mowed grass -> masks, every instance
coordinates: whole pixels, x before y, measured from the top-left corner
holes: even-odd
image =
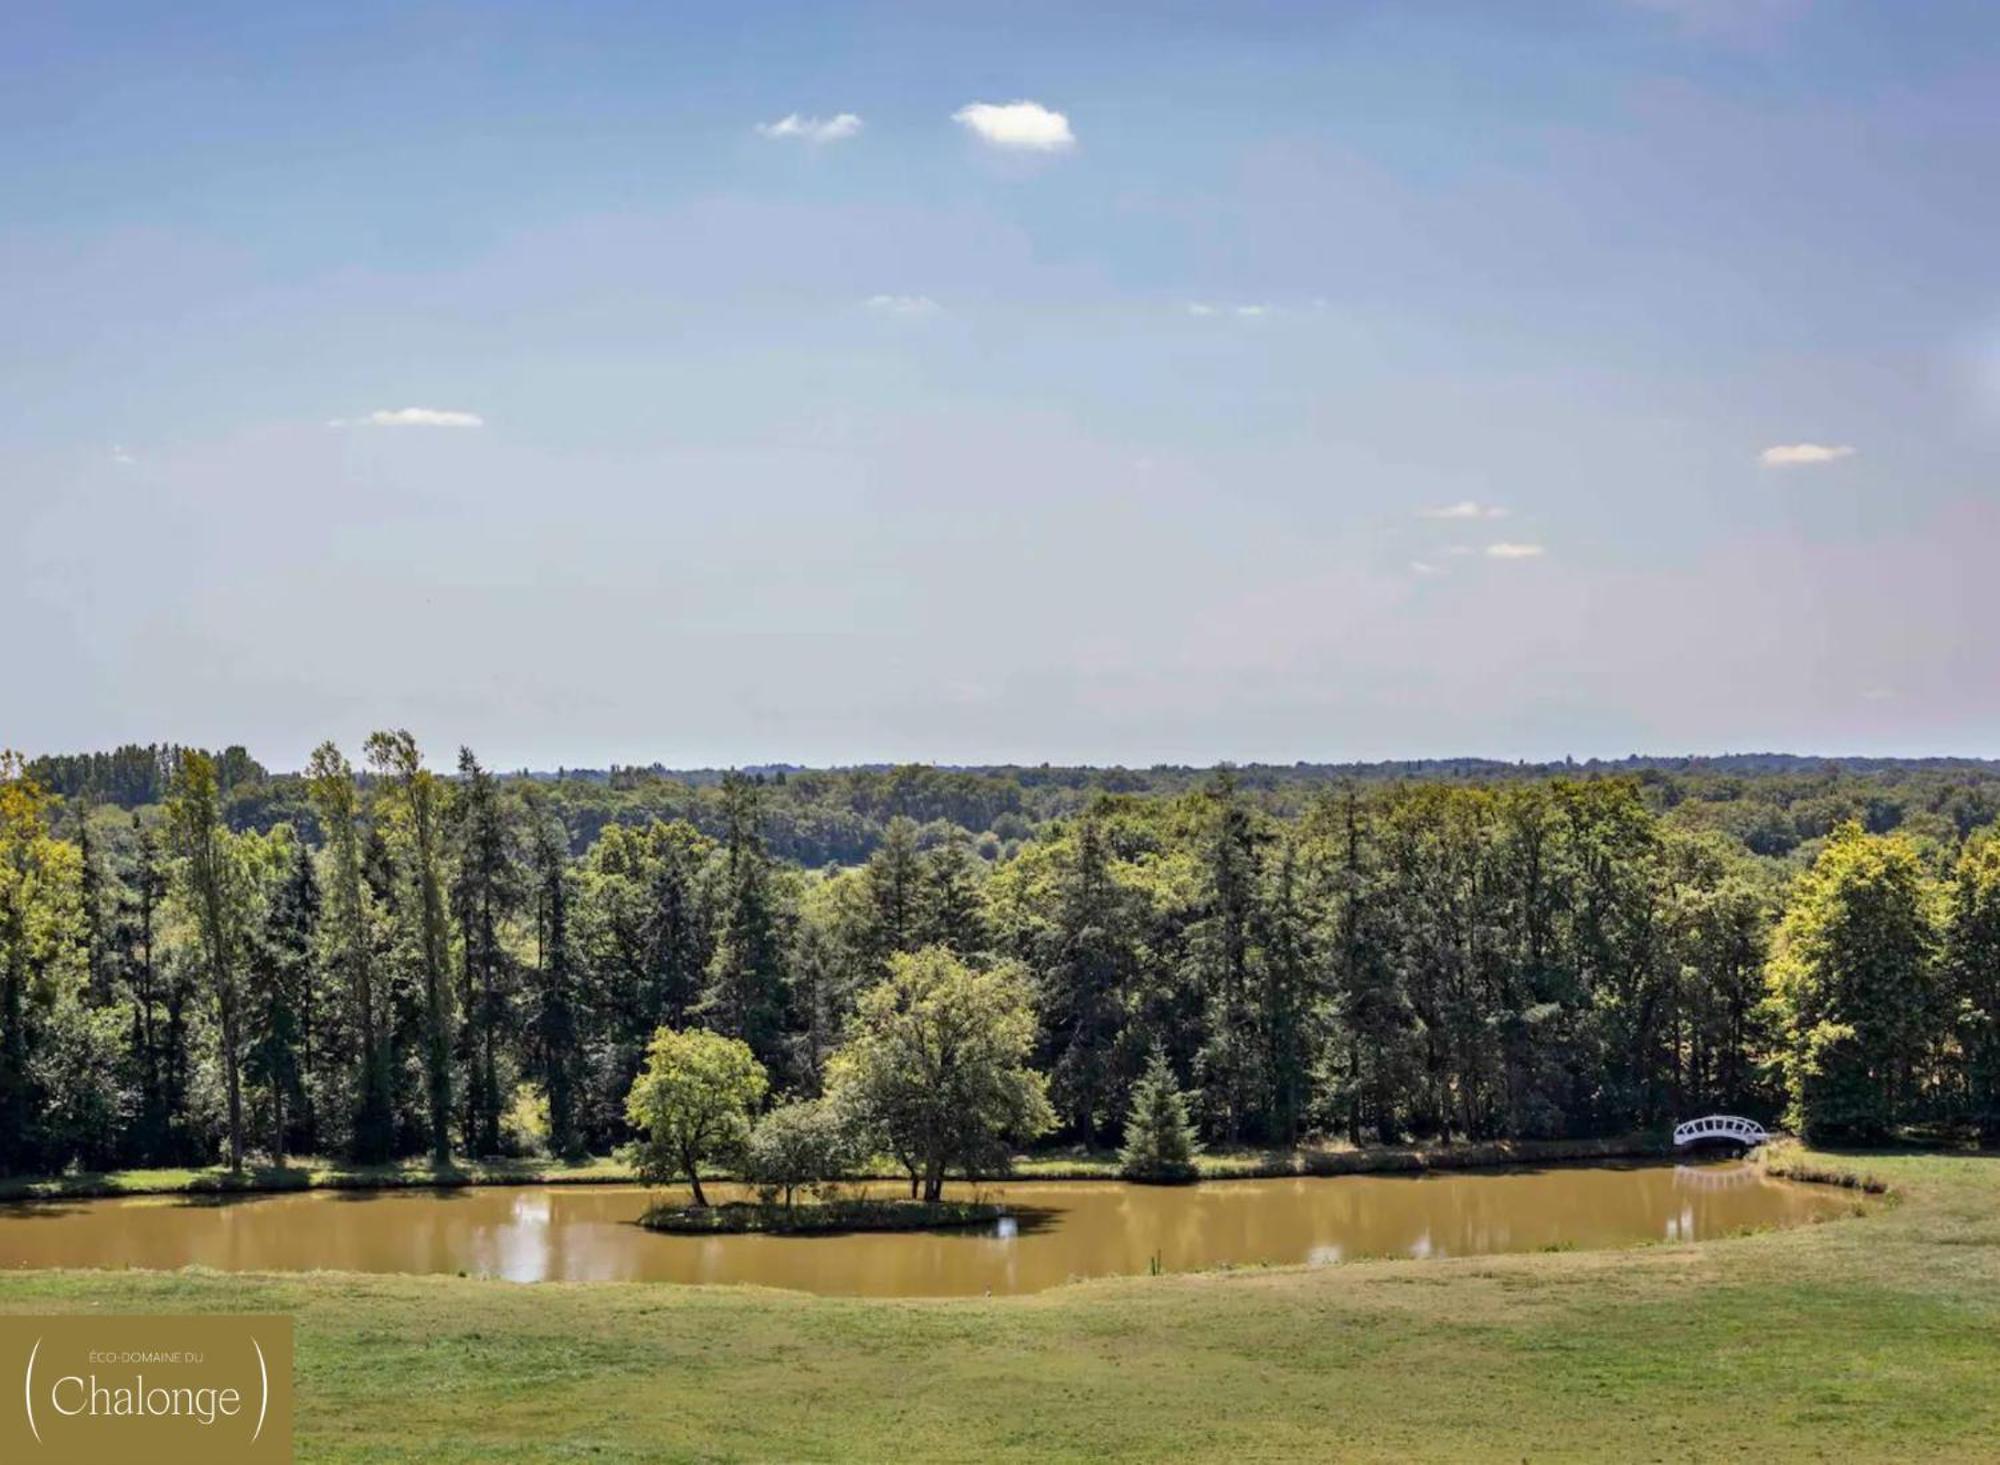
[[[1862,1217],[1714,1242],[1607,1251],[1094,1281],[1025,1298],[899,1301],[822,1298],[760,1290],[624,1284],[527,1286],[443,1277],[36,1272],[0,1275],[0,1310],[283,1311],[298,1318],[298,1455],[303,1460],[1161,1459],[1991,1460],[2000,1456],[2000,1157],[1791,1155],[1779,1161],[1876,1175],[1896,1193]]]

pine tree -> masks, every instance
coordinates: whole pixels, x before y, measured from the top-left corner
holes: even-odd
[[[455,808],[457,860],[451,900],[461,936],[462,981],[459,1001],[465,1018],[460,1031],[460,1063],[467,1077],[463,1128],[466,1147],[477,1156],[499,1153],[502,1094],[499,1053],[512,981],[512,964],[500,931],[520,898],[514,831],[496,779],[480,764],[470,748],[460,748],[461,793]]]
[[[550,1152],[560,1156],[574,1155],[580,1147],[576,1092],[580,1053],[570,922],[571,895],[566,831],[559,819],[543,811],[535,822],[533,848],[537,941],[537,980],[532,1025],[536,1065],[548,1106]]]
[[[1127,1179],[1156,1183],[1184,1183],[1198,1178],[1196,1159],[1200,1149],[1186,1103],[1162,1047],[1155,1045],[1146,1068],[1133,1089],[1124,1142],[1120,1152],[1121,1172]]]
[[[989,937],[981,888],[981,863],[961,835],[952,837],[933,851],[925,861],[920,880],[917,946],[941,946],[964,958],[987,948]]]
[[[1197,1059],[1206,1123],[1212,1135],[1232,1142],[1241,1137],[1259,1091],[1260,1054],[1255,1037],[1256,1020],[1250,1000],[1255,936],[1258,924],[1259,838],[1251,813],[1238,794],[1233,776],[1226,770],[1218,772],[1206,795],[1211,805],[1211,823],[1205,853],[1204,914],[1190,931],[1196,982],[1205,1002],[1203,1042]]]
[[[1057,1110],[1086,1147],[1095,1142],[1099,1117],[1107,1109],[1114,1081],[1113,1063],[1121,1020],[1120,988],[1128,963],[1122,936],[1121,894],[1111,874],[1109,852],[1099,818],[1093,812],[1080,820],[1069,861],[1062,875],[1045,967],[1048,974],[1045,1020],[1052,1053],[1051,1087]]]
[[[781,1059],[788,990],[785,935],[770,857],[759,828],[761,814],[755,786],[741,775],[729,774],[723,784],[725,820],[720,929],[697,1014],[711,1029],[746,1042],[761,1064],[774,1067]]]

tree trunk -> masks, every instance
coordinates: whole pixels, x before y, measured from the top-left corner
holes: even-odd
[[[697,1166],[689,1162],[686,1167],[691,1185],[694,1204],[698,1207],[706,1208],[709,1203],[704,1192]]]
[[[221,1016],[227,1096],[227,1112],[229,1155],[229,1167],[232,1172],[241,1173],[243,1163],[242,1109],[240,1073],[235,1015],[226,1000]]]

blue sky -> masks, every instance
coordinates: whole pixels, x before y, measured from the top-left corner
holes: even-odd
[[[1750,0],[1577,0],[1538,4],[41,6],[0,31],[0,509],[12,533],[0,610],[12,634],[0,739],[35,752],[138,740],[243,741],[277,767],[379,725],[409,725],[439,758],[466,740],[493,763],[1212,760],[1709,751],[2000,752],[2000,655],[1990,583],[2000,559],[2000,10],[1984,4]]]

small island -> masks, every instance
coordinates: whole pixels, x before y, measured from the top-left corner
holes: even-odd
[[[1004,1205],[983,1202],[848,1198],[790,1205],[741,1201],[709,1206],[668,1204],[655,1206],[640,1216],[638,1225],[665,1233],[704,1235],[760,1233],[781,1234],[849,1233],[863,1231],[910,1231],[973,1227],[995,1223],[1010,1213]]]

